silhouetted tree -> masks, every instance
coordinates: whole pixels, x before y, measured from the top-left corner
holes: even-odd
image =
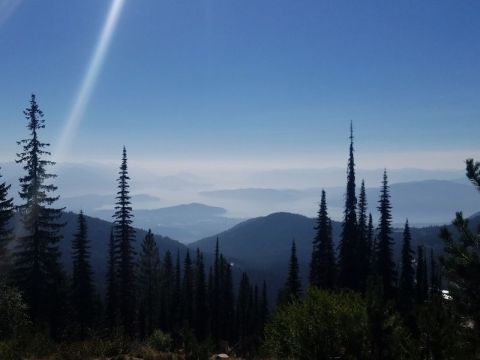
[[[378,233],[377,254],[376,258],[377,266],[377,275],[382,281],[384,295],[388,298],[392,298],[394,295],[394,287],[396,279],[395,264],[393,260],[393,240],[391,236],[392,232],[391,221],[392,218],[391,213],[390,196],[386,169],[384,173],[378,208],[380,215],[378,227]]]
[[[88,239],[86,220],[81,210],[78,219],[78,228],[76,233],[72,242],[72,258],[73,262],[72,287],[72,303],[76,322],[79,327],[79,335],[82,340],[87,336],[88,329],[92,327],[94,318],[95,308],[95,292],[93,280],[93,275],[90,262],[90,243]]]
[[[467,177],[477,189],[478,190],[480,191],[480,162],[476,162],[472,159],[467,159],[466,162],[466,173]]]
[[[281,302],[288,302],[294,299],[298,299],[301,295],[301,284],[299,276],[299,266],[297,257],[296,252],[296,246],[295,241],[292,241],[291,251],[289,263],[288,274],[286,282],[281,297]]]
[[[19,207],[25,231],[18,239],[14,256],[15,276],[17,285],[21,290],[28,305],[31,318],[35,321],[48,321],[52,337],[57,338],[64,315],[62,311],[65,300],[65,277],[60,261],[60,252],[57,244],[62,238],[60,231],[64,224],[60,223],[62,209],[52,207],[59,197],[51,194],[58,189],[55,185],[46,182],[53,179],[57,176],[47,172],[47,167],[56,164],[44,158],[51,154],[46,150],[50,144],[41,142],[38,137],[39,130],[44,128],[43,112],[39,108],[35,95],[31,95],[30,106],[24,112],[27,122],[27,128],[30,132],[29,138],[17,142],[23,147],[15,162],[22,164],[26,174],[20,178],[20,199],[24,202]]]
[[[158,250],[153,233],[149,229],[142,243],[139,264],[139,275],[138,279],[140,304],[141,311],[140,325],[140,333],[141,337],[150,336],[154,329],[159,317],[159,310],[158,306],[160,301],[160,270],[161,264]]]
[[[203,255],[198,248],[196,253],[195,270],[195,312],[194,310],[195,318],[195,332],[198,339],[203,340],[208,336],[209,312],[205,274]]]
[[[182,286],[183,294],[183,314],[184,324],[190,327],[194,326],[193,325],[194,313],[194,299],[193,278],[193,274],[192,263],[190,255],[189,250],[187,250],[184,263],[183,280]]]
[[[316,236],[313,242],[312,260],[310,266],[310,283],[319,288],[331,289],[335,286],[336,267],[331,228],[331,222],[328,215],[326,200],[326,194],[324,190],[322,190],[321,200],[318,215],[316,228]]]
[[[246,273],[242,273],[238,294],[237,302],[236,325],[237,331],[237,335],[240,340],[247,338],[252,335],[252,331],[251,322],[253,318],[253,310],[251,300],[250,298],[252,290],[248,276]]]
[[[401,255],[401,269],[399,285],[399,309],[405,314],[410,314],[413,309],[413,307],[415,300],[415,290],[414,286],[415,276],[415,272],[413,266],[414,254],[411,248],[411,233],[407,219],[403,233],[403,241]]]
[[[114,220],[115,249],[117,260],[117,267],[119,314],[120,321],[123,328],[126,333],[131,336],[134,334],[134,323],[136,308],[135,283],[135,253],[133,243],[135,240],[135,232],[132,226],[132,218],[133,216],[129,191],[127,157],[126,148],[123,147],[122,162],[120,168],[118,182],[118,190],[116,198],[117,202],[115,207]]]
[[[358,273],[359,289],[365,291],[367,284],[367,279],[370,275],[371,253],[371,247],[369,237],[369,230],[367,222],[367,200],[364,180],[362,180],[360,191],[358,206],[358,251],[357,255],[358,259],[358,267],[359,275]]]
[[[161,273],[160,316],[160,323],[159,325],[162,330],[167,332],[171,332],[173,328],[174,312],[174,304],[179,300],[172,298],[174,297],[175,281],[175,271],[172,256],[170,250],[167,250],[164,256],[163,264]]]
[[[340,287],[349,288],[358,290],[360,285],[358,275],[359,275],[358,238],[356,208],[357,204],[355,178],[355,167],[353,141],[353,127],[351,123],[350,128],[350,147],[347,174],[347,186],[345,200],[344,220],[342,226],[342,232],[339,247],[339,272],[338,281]]]
[[[376,262],[376,246],[375,233],[375,229],[373,225],[373,220],[372,215],[373,214],[369,213],[368,221],[367,234],[367,241],[369,249],[370,256],[369,257],[369,275],[372,275]]]
[[[13,215],[13,198],[9,198],[8,193],[11,186],[4,182],[0,184],[0,274],[4,275],[5,268],[4,270],[3,266],[5,266],[7,262],[7,251],[6,247],[9,242],[13,239],[13,230],[10,223],[12,219]],[[0,173],[0,178],[2,177]]]
[[[424,303],[428,298],[428,277],[426,265],[426,260],[424,252],[424,246],[417,246],[417,258],[416,281],[416,293],[417,303],[420,304]]]
[[[106,273],[106,289],[105,312],[106,322],[108,329],[113,330],[117,325],[118,306],[117,297],[117,278],[116,280],[117,267],[115,249],[115,241],[114,236],[113,229],[111,229],[108,246],[107,272]]]

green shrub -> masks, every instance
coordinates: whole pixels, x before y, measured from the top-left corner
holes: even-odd
[[[154,349],[161,352],[167,352],[171,350],[173,342],[171,337],[170,334],[162,332],[163,331],[156,329],[150,337],[148,341],[148,344]]]
[[[350,292],[334,293],[313,288],[308,290],[305,299],[284,306],[277,310],[265,331],[265,346],[267,351],[277,358],[282,359],[330,359],[334,358],[355,359],[363,357],[366,352],[366,337],[368,333],[368,318],[365,304],[360,295]]]

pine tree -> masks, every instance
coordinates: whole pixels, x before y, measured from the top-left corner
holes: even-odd
[[[431,298],[432,298],[440,293],[441,283],[440,276],[437,264],[434,253],[433,249],[432,247],[430,254],[430,285],[431,283],[430,290],[430,294]]]
[[[217,236],[216,242],[214,259],[213,270],[211,285],[209,288],[209,294],[211,306],[211,329],[213,338],[217,340],[220,338],[222,331],[220,323],[222,315],[223,308],[223,304],[221,302],[221,268],[219,246],[219,240]]]
[[[172,256],[170,250],[167,250],[164,256],[163,264],[161,274],[161,289],[160,312],[160,327],[163,331],[170,332],[173,330],[173,324],[174,302],[177,301],[173,299],[175,284],[175,271],[173,263]]]
[[[187,252],[185,257],[182,288],[183,292],[183,316],[184,324],[189,327],[193,326],[194,312],[194,302],[193,279],[193,274],[192,263],[189,251],[187,248]]]
[[[411,239],[412,241],[408,220],[407,220],[405,224],[403,235],[403,241],[401,255],[401,269],[399,285],[399,304],[400,310],[405,314],[412,312],[415,298],[414,280],[415,274],[413,266],[414,254],[411,248]]]
[[[132,226],[132,217],[133,217],[129,191],[127,157],[126,148],[123,147],[122,162],[120,168],[118,182],[118,190],[116,198],[117,202],[115,207],[114,220],[115,249],[117,260],[117,274],[118,284],[119,318],[125,332],[131,336],[135,333],[132,325],[134,322],[136,309],[135,292],[135,252],[133,246],[135,239],[135,232]]]
[[[38,137],[38,132],[45,127],[44,123],[43,114],[36,101],[35,95],[31,95],[30,106],[23,112],[28,122],[27,128],[30,132],[30,137],[17,143],[23,147],[15,162],[22,164],[26,174],[20,178],[20,189],[19,196],[24,202],[19,207],[25,233],[18,237],[18,244],[15,251],[14,262],[16,283],[21,290],[28,305],[32,321],[48,321],[52,337],[57,337],[61,320],[61,309],[64,302],[65,279],[60,260],[60,254],[58,243],[62,237],[59,230],[65,225],[59,222],[63,209],[51,207],[60,197],[52,195],[58,188],[47,181],[54,179],[56,175],[48,173],[46,167],[56,164],[44,158],[51,155],[47,149],[50,144],[41,142]]]
[[[159,252],[152,232],[149,229],[142,243],[139,264],[139,291],[141,312],[143,316],[140,320],[140,324],[143,324],[140,330],[142,337],[146,337],[151,335],[158,321],[159,314],[158,311],[158,306],[160,299],[160,283],[159,279],[161,266]]]
[[[223,270],[220,272],[223,274],[222,279],[222,287],[221,291],[222,297],[220,301],[222,305],[222,315],[221,328],[226,333],[221,337],[228,341],[233,341],[233,337],[235,325],[235,299],[234,295],[233,284],[232,271],[231,264],[226,261],[222,255],[221,257],[221,262]]]
[[[72,242],[72,255],[73,265],[72,288],[72,303],[76,322],[79,327],[79,337],[83,340],[87,335],[88,329],[92,327],[94,318],[95,306],[95,293],[92,270],[90,262],[90,243],[88,239],[87,226],[83,211],[80,211],[78,218],[78,229]]]
[[[1,277],[5,271],[4,267],[7,262],[7,251],[6,247],[13,238],[13,230],[10,225],[13,215],[13,198],[8,198],[8,192],[11,186],[4,182],[0,184],[0,271]],[[2,177],[0,173],[0,178]]]
[[[394,285],[396,280],[395,265],[393,258],[393,240],[391,236],[392,232],[391,221],[392,217],[391,212],[390,198],[387,173],[385,169],[384,173],[378,208],[380,215],[378,227],[377,262],[377,276],[382,282],[384,294],[387,299],[391,299],[394,295]]]
[[[198,248],[196,253],[195,272],[195,312],[194,310],[195,318],[195,332],[198,339],[201,340],[205,339],[208,335],[209,314],[209,310],[207,300],[207,292],[203,256]]]
[[[180,254],[177,250],[177,255],[175,269],[175,280],[172,298],[172,309],[173,321],[172,323],[174,331],[178,331],[181,329],[183,318],[183,304],[184,304],[182,288],[182,279],[180,259]]]
[[[116,280],[117,266],[115,252],[115,243],[113,229],[111,229],[108,246],[108,257],[107,264],[106,283],[106,287],[105,314],[107,326],[111,331],[118,325],[117,322],[118,307],[117,298],[117,278]]]
[[[354,290],[358,290],[360,286],[358,277],[359,273],[358,242],[356,208],[357,204],[355,178],[355,167],[353,141],[353,127],[351,123],[350,130],[350,148],[347,175],[347,186],[345,200],[344,220],[342,226],[342,233],[339,248],[339,275],[338,279],[340,287],[349,288]]]
[[[237,330],[237,335],[240,340],[243,340],[251,335],[251,328],[250,323],[253,318],[252,308],[250,300],[251,288],[250,282],[247,274],[244,272],[242,275],[239,287],[237,302],[236,326]]]
[[[319,209],[316,229],[317,231],[313,244],[312,258],[310,266],[310,283],[319,288],[332,289],[335,283],[336,267],[331,228],[331,222],[328,215],[326,200],[326,194],[324,190],[322,190],[321,200]]]
[[[466,173],[467,177],[477,189],[478,190],[480,191],[480,162],[476,162],[472,159],[467,159],[466,162]]]
[[[424,253],[424,246],[418,246],[417,251],[417,258],[416,281],[416,293],[417,303],[420,304],[424,303],[428,298],[428,275],[426,271],[426,261]]]
[[[263,329],[269,318],[269,308],[267,290],[267,285],[265,281],[264,280],[262,288],[262,292],[260,302],[260,318],[261,328],[263,331]]]
[[[289,264],[289,270],[285,286],[284,287],[284,301],[288,302],[292,300],[297,299],[301,296],[301,284],[299,276],[299,268],[298,261],[296,253],[296,245],[294,240],[291,247],[291,252]]]
[[[358,260],[359,266],[359,290],[365,291],[367,284],[367,280],[370,274],[371,254],[371,247],[369,239],[369,230],[367,222],[367,200],[364,180],[362,180],[360,191],[358,206]]]
[[[373,214],[369,213],[368,221],[367,234],[367,242],[370,256],[369,257],[369,275],[372,275],[372,272],[376,263],[376,248],[375,233],[375,229],[373,225],[373,220],[372,215]]]

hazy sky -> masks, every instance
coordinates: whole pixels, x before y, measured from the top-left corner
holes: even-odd
[[[66,157],[68,161],[119,161],[122,144],[127,145],[131,161],[165,168],[166,172],[213,168],[258,169],[346,166],[349,120],[354,121],[358,165],[365,168],[386,167],[462,168],[465,156],[480,157],[480,40],[480,1],[398,1],[168,0],[126,0],[91,97]],[[15,141],[27,134],[22,113],[32,91],[36,93],[48,122],[43,137],[55,147],[86,73],[111,4],[110,0],[67,1],[63,0],[0,0],[0,160],[12,160],[17,149]]]

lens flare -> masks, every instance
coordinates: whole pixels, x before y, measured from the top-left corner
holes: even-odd
[[[56,150],[54,152],[54,157],[55,161],[60,162],[65,160],[72,140],[75,134],[86,108],[97,80],[110,44],[125,0],[112,0],[110,8],[101,33],[91,59],[84,78],[77,94],[76,99],[67,119],[61,134]]]

